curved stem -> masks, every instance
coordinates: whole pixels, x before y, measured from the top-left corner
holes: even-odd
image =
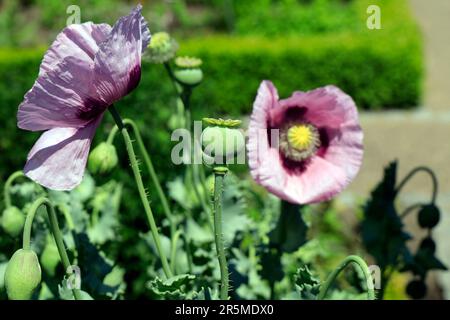
[[[10,193],[10,189],[13,183],[17,178],[21,177],[25,177],[24,173],[21,171],[17,171],[10,175],[9,177],[5,183],[4,188],[4,197],[6,209],[12,206],[11,196]]]
[[[418,203],[413,205],[412,205],[408,207],[400,214],[400,218],[402,219],[404,218],[416,209],[422,207],[426,205],[422,203]]]
[[[220,298],[223,300],[228,300],[229,277],[224,245],[224,242],[222,230],[222,204],[223,182],[225,171],[214,171],[215,176],[214,193],[214,208],[213,212],[214,216],[214,229],[216,249],[220,266],[221,280]]]
[[[151,233],[161,260],[162,266],[165,274],[167,278],[172,277],[172,273],[169,266],[166,255],[162,249],[159,233],[155,221],[147,196],[142,179],[140,172],[138,163],[133,146],[131,139],[127,130],[119,114],[113,105],[109,106],[109,110],[113,117],[118,127],[122,134],[130,161],[136,183],[139,193],[147,218],[150,227]]]
[[[438,182],[437,178],[435,174],[430,168],[421,166],[423,167],[418,167],[409,172],[409,173],[399,184],[395,191],[395,195],[397,195],[411,178],[417,173],[421,171],[422,171],[429,174],[432,180],[433,188],[431,202],[432,203],[434,204],[436,200],[438,189]]]
[[[368,267],[364,260],[357,256],[351,255],[346,258],[329,276],[326,281],[321,287],[319,294],[317,298],[319,300],[323,300],[326,296],[332,284],[340,273],[350,264],[354,264],[355,266],[360,268],[364,275],[366,283],[367,291],[367,300],[375,300],[375,294],[373,286],[372,278],[369,271]]]
[[[67,272],[71,266],[70,261],[66,252],[62,234],[59,227],[55,210],[50,200],[44,197],[40,197],[32,205],[27,215],[24,228],[23,235],[23,249],[30,250],[31,246],[31,234],[32,226],[36,212],[41,206],[45,206],[47,213],[49,221],[51,231],[56,243],[59,254],[65,270]],[[73,295],[76,300],[83,300],[79,289],[72,289]]]

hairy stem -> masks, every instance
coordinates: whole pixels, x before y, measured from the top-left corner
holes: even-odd
[[[223,235],[222,228],[222,205],[223,183],[225,172],[214,170],[215,177],[214,192],[214,208],[213,212],[214,218],[214,229],[216,249],[218,257],[220,269],[221,279],[220,298],[223,300],[228,300],[229,278],[228,269],[225,252]]]
[[[160,257],[163,269],[166,276],[168,278],[172,277],[172,273],[165,254],[162,248],[159,234],[153,214],[153,213],[148,200],[143,183],[133,145],[127,129],[124,124],[119,114],[113,105],[109,106],[109,110],[113,117],[117,125],[122,134],[130,161],[135,180],[139,193],[146,215],[150,228],[152,236],[156,246],[156,248]]]

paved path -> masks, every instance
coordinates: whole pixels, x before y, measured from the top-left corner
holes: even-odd
[[[413,11],[419,22],[423,31],[425,42],[425,49],[427,68],[427,80],[425,86],[425,106],[434,110],[449,110],[450,106],[450,0],[410,0]]]
[[[415,111],[399,112],[365,113],[360,116],[365,135],[365,155],[364,162],[359,175],[349,189],[349,194],[366,197],[370,191],[382,177],[382,168],[395,159],[399,159],[399,176],[403,177],[409,170],[419,165],[426,165],[433,169],[438,176],[440,187],[438,198],[438,203],[442,209],[443,218],[435,233],[438,245],[438,255],[450,268],[450,0],[410,0],[412,9],[421,27],[425,41],[426,81],[423,107]],[[418,175],[404,190],[399,201],[405,205],[430,198],[431,186],[429,178],[425,175]],[[445,297],[450,300],[450,272],[436,274],[445,290]],[[415,222],[412,218],[408,224],[413,230]]]

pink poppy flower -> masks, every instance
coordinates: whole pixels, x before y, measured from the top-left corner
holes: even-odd
[[[31,131],[45,131],[29,153],[24,172],[31,179],[48,188],[56,190],[71,190],[81,182],[84,173],[92,139],[105,111],[109,106],[129,93],[139,84],[141,73],[141,54],[150,42],[150,33],[146,22],[141,14],[140,4],[127,16],[120,18],[113,27],[106,24],[94,24],[90,22],[66,27],[58,36],[45,55],[41,64],[38,78],[31,89],[25,96],[19,108],[17,116],[19,128]]]
[[[356,176],[362,163],[363,153],[363,133],[359,124],[357,109],[352,98],[333,85],[306,92],[296,92],[288,99],[280,100],[276,89],[270,81],[262,81],[254,105],[249,127],[249,139],[247,144],[249,163],[252,177],[269,191],[284,200],[299,204],[315,203],[328,200],[343,190]]]

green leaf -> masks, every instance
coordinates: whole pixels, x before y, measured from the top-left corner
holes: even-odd
[[[188,298],[188,293],[185,289],[185,286],[197,278],[193,275],[187,274],[180,274],[182,275],[177,275],[165,280],[158,278],[158,277],[148,283],[148,289],[155,295],[159,298],[162,299],[179,300]]]
[[[363,242],[367,250],[375,259],[380,268],[385,269],[389,266],[395,266],[400,262],[407,263],[412,260],[411,254],[406,245],[406,241],[412,237],[403,230],[403,224],[397,212],[394,202],[396,195],[396,186],[397,162],[392,162],[389,166],[385,168],[383,179],[371,193],[371,197],[364,207],[364,218],[361,226]]]
[[[320,291],[321,281],[312,274],[307,265],[300,267],[297,271],[296,275],[294,276],[294,280],[296,289],[300,296],[304,300],[315,300]]]

